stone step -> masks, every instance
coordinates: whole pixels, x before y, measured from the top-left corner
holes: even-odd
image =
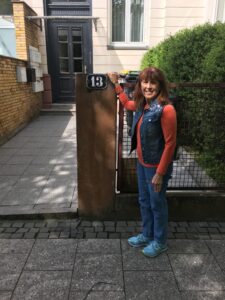
[[[75,114],[76,110],[76,104],[74,103],[57,103],[53,103],[50,108],[42,108],[41,110],[41,114]]]

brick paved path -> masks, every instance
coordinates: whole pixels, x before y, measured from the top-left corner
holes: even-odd
[[[10,220],[0,221],[0,238],[8,239],[35,238],[45,238],[49,239],[53,238],[76,238],[80,239],[87,238],[115,239],[126,238],[141,231],[141,222],[129,221],[82,221],[79,219],[58,219],[38,220],[31,219],[33,220]],[[169,222],[168,231],[168,239],[225,239],[225,222]]]

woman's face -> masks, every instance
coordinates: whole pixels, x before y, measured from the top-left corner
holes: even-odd
[[[141,82],[141,90],[146,100],[150,100],[155,99],[159,92],[159,84],[157,83],[151,83],[151,81],[143,80]]]

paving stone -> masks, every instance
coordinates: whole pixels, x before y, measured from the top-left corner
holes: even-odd
[[[210,253],[209,249],[205,241],[197,240],[181,240],[177,239],[175,240],[169,240],[168,243],[168,249],[167,253],[178,253],[176,254],[183,253],[201,253],[205,254]]]
[[[0,254],[25,254],[25,255],[29,254],[30,251],[34,243],[34,239],[33,241],[17,240],[12,240],[9,239],[5,240],[0,240]]]
[[[109,239],[120,239],[120,233],[109,233]]]
[[[59,238],[69,238],[70,236],[70,232],[61,232],[59,236]]]
[[[88,227],[92,226],[92,222],[88,221],[82,221],[80,225],[80,226],[84,227]]]
[[[127,226],[127,222],[125,221],[117,221],[116,224],[117,227],[126,227]]]
[[[6,228],[11,227],[12,223],[10,222],[5,222],[1,224],[2,229],[3,228]]]
[[[127,227],[125,227],[117,226],[115,231],[118,232],[122,233],[123,232],[127,232]]]
[[[148,300],[163,299],[180,300],[180,294],[177,287],[175,279],[172,272],[156,271],[143,271],[139,272],[137,277],[137,272],[133,271],[124,271],[125,290],[126,298],[132,300],[136,299],[143,300],[150,299]]]
[[[49,233],[38,233],[36,237],[39,239],[47,239],[49,237]]]
[[[14,289],[21,272],[26,261],[28,255],[22,254],[3,253],[5,254],[0,254],[0,262],[1,260],[0,269],[0,290],[12,290]]]
[[[187,231],[186,227],[177,227],[176,230],[178,233],[186,233]]]
[[[97,237],[97,233],[92,232],[89,232],[85,233],[85,238],[88,239],[95,239]]]
[[[129,245],[128,244],[126,240],[121,240],[122,249],[123,267],[124,270],[134,270],[138,271],[147,270],[156,270],[167,271],[171,271],[171,268],[169,260],[167,255],[164,253],[156,258],[154,259],[150,259],[144,256],[142,253],[140,248],[134,248]]]
[[[210,239],[210,235],[205,233],[205,234],[202,233],[198,235],[199,237],[199,239],[203,239],[206,240]]]
[[[93,253],[112,254],[118,254],[121,252],[120,247],[120,240],[114,240],[112,241],[108,239],[109,240],[101,239],[97,239],[95,240],[84,240],[79,242],[78,245],[77,249],[77,253]]]
[[[115,227],[111,226],[106,226],[105,229],[106,232],[115,232]]]
[[[200,291],[209,290],[213,291],[218,290],[222,290],[225,284],[225,274],[221,270],[219,266],[216,262],[214,258],[211,254],[169,254],[170,262],[178,284],[180,291],[189,290],[198,290]]]
[[[16,222],[12,224],[12,227],[20,228],[24,226],[25,223],[23,222]]]
[[[135,221],[127,221],[127,226],[132,226],[133,227],[137,226],[137,222]]]
[[[219,233],[219,232],[218,228],[210,228],[212,227],[208,228],[208,232],[211,233]]]
[[[34,271],[30,272],[23,272],[20,278],[13,295],[13,300],[30,299],[36,300],[45,299],[56,299],[54,300],[68,299],[69,290],[71,277],[71,271]]]
[[[111,221],[105,221],[103,222],[105,226],[115,227],[115,222]]]
[[[88,290],[90,289],[94,291],[98,290],[111,291],[123,291],[123,276],[122,271],[121,256],[118,254],[110,254],[96,253],[92,253],[92,255],[88,255],[85,253],[77,253],[74,268],[73,276],[71,284],[71,290]]]
[[[217,222],[206,222],[208,223],[208,227],[219,227],[219,223]]]
[[[69,239],[63,240],[65,239],[60,239],[56,240],[52,239],[46,240],[36,240],[31,253],[25,266],[25,270],[72,270],[75,257],[75,254],[77,243],[75,240]]]
[[[103,229],[105,228],[101,227],[95,226],[97,227],[94,227],[95,232],[103,232],[105,230]]]
[[[0,228],[0,233],[4,232],[5,230],[5,228]]]
[[[10,300],[11,299],[12,293],[10,292],[4,291],[0,291],[0,299],[3,300]]]
[[[45,227],[41,228],[39,230],[40,233],[45,233],[49,232],[49,228]]]
[[[207,240],[206,243],[210,249],[217,261],[222,270],[225,270],[225,259],[224,261],[225,253],[225,241],[223,240]]]
[[[189,239],[199,239],[199,237],[197,233],[186,233],[186,238]]]
[[[89,233],[90,233],[94,232],[94,228],[92,227],[84,227],[84,232]]]
[[[9,233],[1,233],[0,235],[0,239],[6,239],[11,238],[11,235],[13,234]]]
[[[98,232],[97,234],[97,238],[99,238],[102,239],[100,238],[107,239],[108,235],[108,233],[106,232]]]
[[[224,300],[225,298],[225,293],[224,291],[220,291],[216,290],[218,291],[204,291],[206,292],[198,291],[182,291],[181,294],[181,299],[184,300],[204,300],[202,299],[209,300],[211,299],[216,300]]]
[[[180,239],[185,239],[186,238],[186,234],[184,233],[174,233],[175,237],[175,238]]]
[[[78,233],[77,232],[76,237],[78,239],[83,239],[84,237],[84,233],[80,233],[82,232]]]
[[[22,233],[15,233],[11,235],[11,239],[18,239],[23,238],[24,234]]]
[[[219,240],[223,239],[223,236],[221,234],[217,234],[211,233],[209,234],[211,239],[214,240]]]
[[[132,236],[131,235],[131,234],[126,232],[122,232],[121,235],[121,239],[126,239]]]
[[[99,300],[103,299],[112,300],[125,300],[125,295],[123,291],[84,291],[80,291],[72,290],[70,293],[70,295],[69,300],[80,299]]]
[[[39,232],[39,228],[30,228],[29,231],[29,233],[38,233]]]
[[[208,233],[208,228],[204,227],[199,227],[198,230],[198,232],[203,233]]]
[[[49,234],[49,238],[51,238],[55,239],[59,238],[60,232],[52,232],[52,230]]]
[[[5,231],[3,232],[8,233],[13,233],[17,231],[17,228],[5,228]]]
[[[29,228],[19,228],[16,233],[25,233],[29,231]]]
[[[34,232],[34,233],[29,232],[24,234],[24,239],[34,239],[36,237],[37,233]]]

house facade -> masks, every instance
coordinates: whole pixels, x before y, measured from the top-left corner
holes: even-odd
[[[43,74],[51,74],[52,102],[74,102],[74,79],[76,73],[105,73],[111,71],[138,70],[144,53],[150,48],[182,29],[209,22],[225,21],[225,0],[142,0],[55,0],[23,0],[38,15],[33,17],[32,21],[37,23],[41,30],[39,36],[39,50],[41,54]],[[9,4],[10,0],[4,0],[5,6]]]

